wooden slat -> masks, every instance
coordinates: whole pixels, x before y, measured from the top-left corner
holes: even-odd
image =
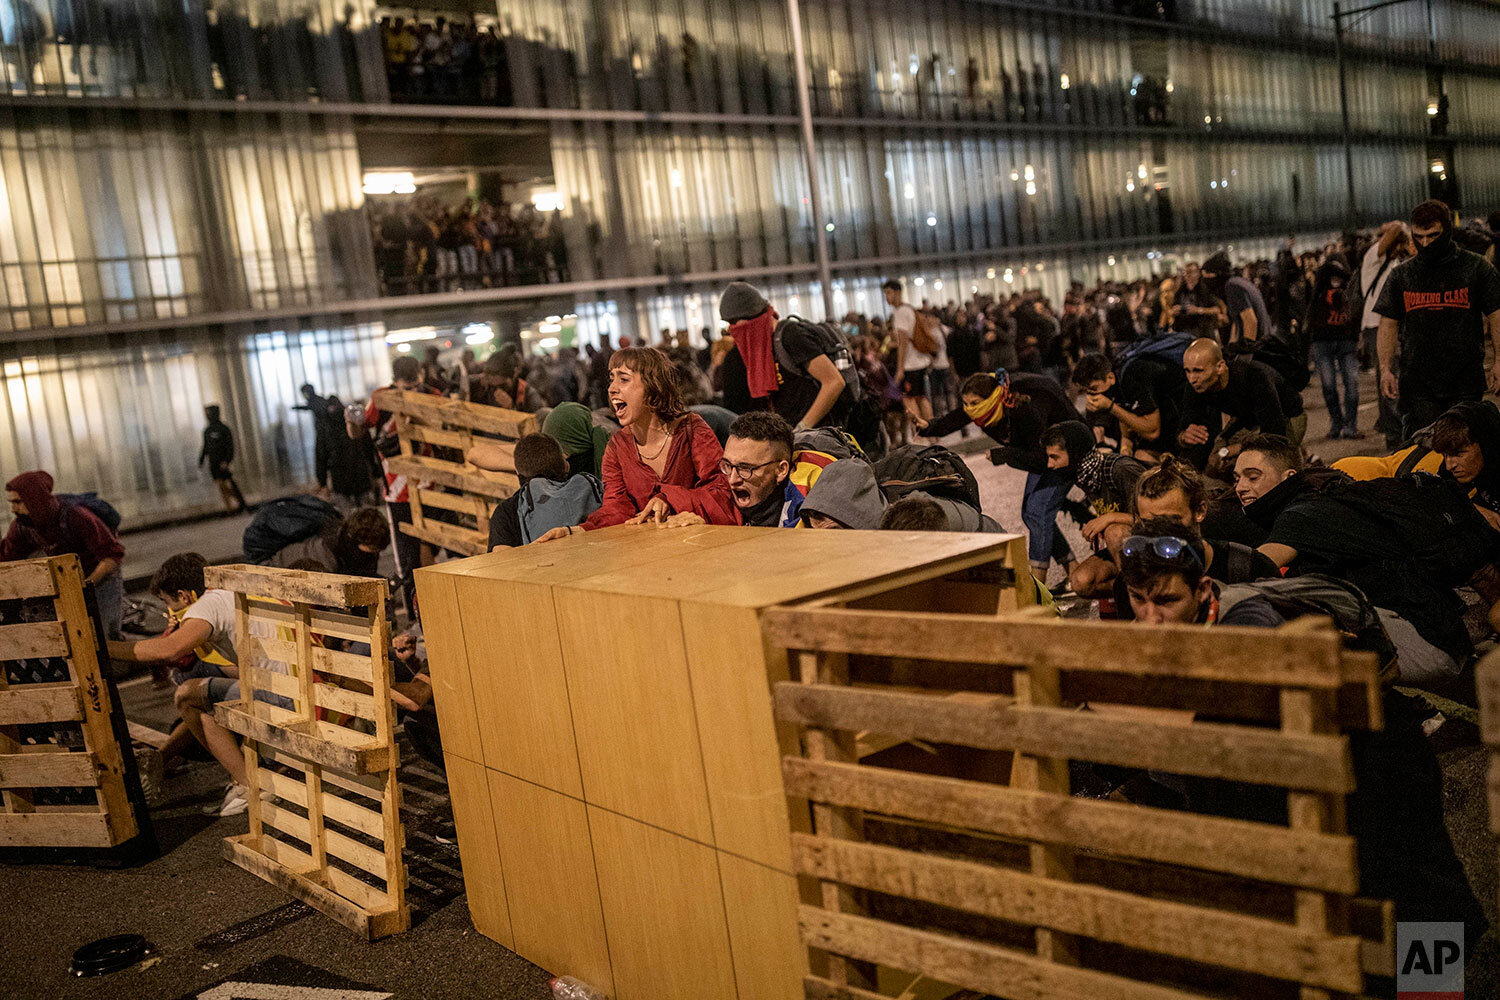
[[[387,894],[334,866],[329,866],[322,873],[329,886],[342,896],[367,910],[382,910],[393,906],[392,900]]]
[[[1298,789],[1346,793],[1353,790],[1352,764],[1345,738],[1333,735],[1296,734],[1214,723],[1174,724],[1058,708],[1009,706],[997,696],[960,699],[902,692],[783,682],[775,686],[777,718],[805,726],[853,731],[865,730],[915,739],[1153,769]]]
[[[270,791],[279,798],[305,808],[307,804],[307,788],[305,781],[290,777],[264,768],[261,772],[262,788]]]
[[[388,870],[385,856],[380,852],[333,830],[326,830],[324,835],[328,853],[360,868],[381,879],[386,879]]]
[[[1346,894],[1357,891],[1358,883],[1354,840],[1343,835],[1295,832],[1279,826],[1125,804],[1018,790],[1002,786],[843,763],[820,763],[790,757],[783,760],[784,787],[790,796],[1025,840],[1069,844],[1082,849]]]
[[[418,489],[422,505],[469,515],[487,522],[491,512],[491,503],[479,497],[466,494],[452,494],[433,489]]]
[[[313,633],[358,642],[370,643],[371,635],[369,619],[356,615],[320,608],[311,610],[310,621]]]
[[[158,749],[164,746],[169,738],[170,734],[153,729],[136,722],[127,720],[127,725],[129,734],[132,741]]]
[[[257,653],[266,660],[292,665],[297,663],[297,644],[288,640],[255,636],[251,636],[251,661]],[[252,616],[253,621],[258,616]]]
[[[380,936],[382,925],[373,914],[306,875],[290,869],[262,850],[268,839],[246,836],[226,838],[224,842],[224,855],[226,859],[256,876],[275,885],[367,939]],[[288,858],[302,852],[292,852],[284,847],[270,849]]]
[[[256,689],[268,691],[294,700],[300,698],[301,691],[298,679],[289,675],[255,667],[245,667],[242,673],[249,676]]]
[[[473,435],[464,431],[454,431],[431,427],[427,427],[409,422],[398,428],[399,434],[413,441],[465,451],[473,445]]]
[[[0,626],[0,660],[13,660],[36,658],[69,657],[70,653],[63,623],[59,621],[44,621]]]
[[[111,834],[108,817],[104,812],[38,812],[25,813],[0,813],[0,847],[32,847],[55,846],[84,847],[111,847],[119,843]]]
[[[386,592],[385,580],[242,564],[211,566],[205,570],[205,583],[211,588],[225,589],[248,595],[261,595],[296,602],[330,605],[347,608],[382,603]]]
[[[1172,902],[1148,899],[1131,893],[1056,880],[976,862],[937,857],[890,847],[793,834],[794,856],[798,874],[951,907],[1017,923],[1039,926],[1206,964],[1348,991],[1362,987],[1358,939],[1306,932],[1285,923]]]
[[[399,526],[401,531],[410,536],[463,555],[480,555],[488,551],[488,534],[477,530],[461,528],[435,521],[429,521],[421,525],[403,522]]]
[[[215,705],[215,719],[219,724],[244,737],[308,760],[349,773],[366,774],[389,769],[393,752],[390,747],[373,744],[355,747],[333,742],[327,738],[328,731],[337,728],[330,725],[317,728],[317,736],[306,730],[278,724],[244,712],[232,705]],[[258,702],[254,710],[259,712],[275,708]]]
[[[356,775],[336,772],[324,768],[322,779],[325,785],[333,785],[358,795],[378,800],[382,796],[384,786],[383,777],[378,775]],[[310,764],[294,754],[272,747],[263,747],[259,750],[263,756],[279,764],[293,768],[300,772],[304,772]]]
[[[55,590],[47,559],[31,559],[0,564],[0,600],[7,600],[55,596]]]
[[[316,683],[314,687],[314,698],[317,705],[335,711],[373,721],[376,713],[376,706],[373,698],[369,695],[347,690],[332,684]]]
[[[808,975],[803,978],[805,1000],[894,1000],[889,995],[878,993],[852,986],[838,984],[816,975]]]
[[[1295,684],[1311,687],[1336,687],[1347,680],[1375,682],[1373,663],[1366,658],[1341,657],[1337,634],[1227,628],[1208,630],[1191,626],[1165,626],[1140,630],[1121,629],[1117,623],[1043,620],[1026,618],[863,610],[774,608],[766,611],[762,623],[769,642],[787,648],[977,663],[1022,664],[1060,669],[1176,676],[1272,685]]]
[[[805,943],[819,949],[921,974],[933,979],[1015,1000],[1081,1000],[1095,998],[1114,1000],[1205,1000],[1199,994],[1138,982],[1099,972],[1056,964],[1025,953],[944,934],[916,930],[873,919],[844,914],[836,914],[805,905],[799,908],[799,922]]]
[[[536,432],[538,425],[535,415],[513,410],[417,392],[407,392],[388,387],[377,390],[371,398],[379,409],[515,438]]]
[[[0,788],[28,788],[83,786],[96,786],[99,781],[98,759],[94,753],[84,752],[34,753],[0,754]]]
[[[1476,686],[1480,716],[1481,739],[1500,750],[1500,650],[1487,655],[1476,668]]]
[[[73,722],[82,721],[83,713],[78,690],[71,682],[21,684],[0,689],[0,726],[40,723]]]
[[[472,466],[463,466],[420,455],[404,456],[399,455],[384,459],[391,474],[405,474],[412,482],[426,482],[497,500],[503,500],[519,490],[519,479],[512,473],[481,470]]]
[[[347,826],[375,839],[383,841],[385,835],[382,814],[324,790],[321,796],[322,808],[325,817]],[[323,778],[327,781],[326,771]]]
[[[368,684],[373,682],[374,676],[369,657],[319,647],[315,647],[312,652],[312,665],[314,670],[322,674],[331,674],[359,681]]]
[[[300,816],[270,802],[261,802],[261,819],[266,824],[305,843],[310,843],[312,836],[309,823],[306,817]]]

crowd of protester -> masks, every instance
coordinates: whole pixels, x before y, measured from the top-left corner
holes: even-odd
[[[385,294],[394,295],[561,282],[569,280],[568,255],[560,212],[540,213],[530,204],[515,206],[474,198],[447,207],[432,197],[418,196],[398,204],[370,203],[369,217],[378,275]]]
[[[1026,474],[1020,516],[1043,601],[1150,628],[1174,623],[1274,627],[1311,609],[1330,615],[1349,641],[1378,655],[1387,681],[1474,706],[1474,659],[1500,628],[1500,409],[1483,397],[1500,389],[1500,275],[1493,266],[1495,231],[1485,223],[1459,228],[1447,206],[1429,200],[1401,221],[1297,254],[1290,241],[1276,259],[1236,265],[1223,250],[1154,280],[1070,287],[1059,311],[1038,289],[947,304],[908,303],[900,281],[885,282],[886,314],[821,323],[781,316],[754,285],[734,281],[719,298],[724,335],[662,329],[653,344],[622,342],[528,358],[515,344],[446,366],[438,349],[395,359],[391,387],[540,415],[539,430],[515,441],[479,440],[463,456],[477,467],[513,471],[520,489],[495,508],[487,526],[491,548],[550,543],[619,524],[713,525],[834,530],[999,531],[1009,527],[984,506],[970,466],[939,441],[978,431],[992,461]],[[1402,919],[1463,919],[1472,942],[1486,925],[1442,824],[1442,793],[1432,742],[1447,720],[1427,699],[1387,689],[1384,731],[1355,755],[1362,798],[1351,814],[1368,895],[1395,899]],[[316,433],[320,493],[340,508],[315,536],[279,549],[271,564],[369,575],[391,539],[415,627],[421,619],[409,590],[410,571],[440,554],[398,528],[411,520],[411,483],[387,461],[399,453],[394,416],[371,403],[349,405],[302,387]],[[176,622],[164,637],[110,645],[114,659],[179,663],[177,752],[196,738],[229,774],[221,816],[246,809],[244,762],[232,735],[213,724],[213,704],[237,696],[232,601],[203,585],[202,558],[188,553],[166,560],[151,585]],[[52,497],[50,476],[33,471],[8,483],[15,518],[3,558],[77,550],[96,585],[118,573],[119,539],[79,504]],[[1360,439],[1359,369],[1374,370],[1383,407],[1370,453],[1324,465],[1311,451],[1301,394],[1315,368],[1329,412],[1328,438]],[[1081,785],[1127,801],[1208,811],[1218,808],[1169,774],[1097,772],[1075,775]],[[391,655],[407,667],[395,699],[432,759],[441,762],[430,692],[414,632],[398,638]],[[1075,553],[1058,520],[1076,520],[1088,551]],[[215,452],[216,479],[233,457]],[[1261,815],[1249,795],[1242,813]],[[364,506],[376,492],[386,509]]]

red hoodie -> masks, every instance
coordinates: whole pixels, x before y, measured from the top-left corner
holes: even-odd
[[[71,553],[78,555],[84,575],[89,576],[103,559],[123,560],[124,551],[118,537],[91,512],[75,504],[65,504],[53,494],[54,480],[50,474],[37,470],[18,475],[6,484],[7,490],[14,491],[26,506],[28,513],[13,520],[6,536],[0,543],[0,562]]]
[[[602,461],[604,496],[602,505],[582,524],[586,531],[621,524],[638,514],[651,499],[660,494],[675,513],[693,512],[712,524],[737,525],[738,515],[727,481],[718,467],[724,453],[710,426],[696,414],[688,412],[672,435],[663,476],[658,477],[652,468],[641,460],[634,434],[627,427],[611,436]]]

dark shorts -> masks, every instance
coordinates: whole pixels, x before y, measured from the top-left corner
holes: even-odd
[[[220,703],[239,701],[241,694],[238,678],[215,677],[208,679],[204,687],[204,703],[210,714],[214,706]],[[255,690],[255,699],[290,711],[294,705],[291,699],[269,691]]]
[[[929,396],[929,383],[931,372],[930,367],[917,370],[904,371],[902,383],[902,393],[904,397],[913,398],[923,398]]]
[[[226,463],[222,463],[210,462],[210,473],[212,478],[217,481],[229,480],[233,478],[230,466]]]

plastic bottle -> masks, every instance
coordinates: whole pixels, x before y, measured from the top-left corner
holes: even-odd
[[[605,993],[571,976],[563,976],[550,979],[549,984],[554,1000],[609,1000]]]

